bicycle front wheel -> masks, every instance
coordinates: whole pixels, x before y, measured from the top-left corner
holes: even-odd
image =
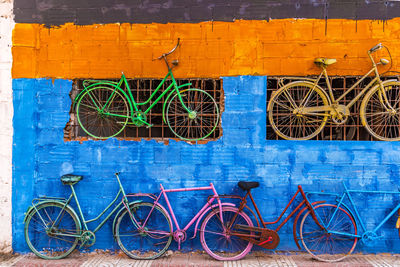
[[[303,112],[303,108],[314,108],[328,106],[329,104],[327,97],[318,86],[303,82],[293,82],[279,89],[273,94],[269,104],[269,111],[268,113],[269,121],[276,134],[282,138],[288,140],[308,140],[314,138],[324,127],[329,115],[329,111],[317,111]]]
[[[212,257],[218,260],[239,260],[246,256],[250,251],[253,245],[250,241],[241,238],[235,234],[235,225],[254,226],[251,220],[244,212],[238,212],[238,209],[234,207],[222,207],[223,225],[220,216],[220,210],[217,209],[209,213],[204,220],[200,229],[200,237],[201,243],[205,251]]]
[[[327,262],[335,262],[343,259],[352,253],[357,243],[357,228],[353,217],[349,212],[342,208],[332,204],[322,204],[314,207],[315,211],[318,215],[321,225],[328,226],[326,230],[322,229],[317,224],[313,218],[310,210],[305,214],[300,225],[300,235],[303,246],[313,257],[319,260]]]
[[[94,138],[99,139],[107,139],[116,136],[121,133],[127,124],[129,119],[129,108],[127,100],[123,94],[116,88],[112,88],[108,85],[99,85],[85,91],[79,99],[76,106],[76,113],[78,122],[85,133]]]
[[[201,140],[210,136],[215,130],[219,122],[219,108],[214,98],[208,93],[200,89],[189,89],[183,90],[171,97],[166,109],[165,114],[166,121],[169,127],[174,134],[181,139],[191,141]],[[183,106],[182,102],[190,111],[189,113]],[[183,99],[181,103],[179,95]]]
[[[25,239],[30,249],[39,257],[45,259],[60,259],[69,255],[75,248],[79,240],[80,230],[80,225],[79,220],[73,212],[67,207],[64,208],[63,204],[55,202],[51,202],[38,205],[35,210],[28,214],[25,223],[25,227],[24,231],[25,235]]]
[[[382,91],[379,86],[368,92],[361,104],[361,115],[362,123],[369,133],[378,140],[389,141],[400,141],[400,82],[394,81],[392,82],[388,82],[383,85],[384,90]],[[384,94],[386,94],[387,102],[385,99]]]
[[[117,242],[121,249],[130,257],[136,259],[155,259],[163,255],[170,245],[172,238],[172,225],[168,216],[164,210],[158,206],[151,203],[142,202],[131,206],[130,209],[133,219],[127,210],[123,211],[117,219],[115,235]]]

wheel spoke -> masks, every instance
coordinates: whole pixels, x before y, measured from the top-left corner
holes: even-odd
[[[311,139],[317,135],[323,128],[329,116],[330,116],[328,111],[317,112],[301,113],[301,108],[308,107],[322,107],[328,105],[328,101],[324,93],[317,87],[313,88],[313,86],[307,83],[295,83],[279,89],[270,101],[270,107],[268,117],[271,125],[277,135],[284,139],[293,140],[298,140]]]
[[[128,123],[129,118],[129,108],[128,103],[123,94],[116,89],[105,85],[100,85],[90,89],[83,93],[76,106],[76,111],[78,119],[78,122],[82,129],[90,136],[95,138],[104,139],[119,135]]]

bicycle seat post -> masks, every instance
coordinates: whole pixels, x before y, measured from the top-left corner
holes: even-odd
[[[170,71],[172,70],[170,66],[169,65],[167,58],[167,57],[164,53],[163,56],[162,56],[167,66],[169,72]]]

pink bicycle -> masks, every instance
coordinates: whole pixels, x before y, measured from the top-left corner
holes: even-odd
[[[132,203],[117,220],[114,231],[119,232],[118,244],[127,255],[135,259],[155,259],[163,255],[170,245],[173,238],[178,244],[178,249],[180,249],[181,243],[186,240],[186,231],[195,223],[193,239],[199,230],[201,243],[205,251],[212,257],[218,260],[238,260],[244,257],[251,249],[253,245],[250,241],[240,238],[240,233],[236,230],[234,234],[230,231],[237,224],[253,227],[253,223],[249,217],[241,211],[232,203],[221,202],[220,198],[212,183],[207,187],[182,188],[174,189],[166,189],[160,184],[161,191],[158,196],[153,194],[142,193],[130,194],[126,197],[144,197],[149,198],[153,201],[147,202]],[[213,193],[204,205],[182,230],[179,225],[174,212],[167,195],[170,192],[199,191],[201,190],[211,190]],[[168,210],[159,203],[162,196],[164,197]],[[204,215],[205,217],[198,230],[198,226]],[[124,229],[119,229],[119,225],[125,225]],[[176,228],[175,231],[172,222],[173,221]]]

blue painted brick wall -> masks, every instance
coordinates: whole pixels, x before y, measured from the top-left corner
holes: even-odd
[[[342,191],[341,181],[345,181],[350,188],[363,188],[373,190],[397,190],[399,185],[400,143],[376,142],[308,141],[266,141],[266,77],[239,76],[223,78],[225,100],[225,110],[222,115],[223,136],[218,140],[202,145],[191,145],[184,142],[171,141],[168,146],[154,141],[121,141],[114,139],[105,141],[63,142],[63,130],[69,118],[71,81],[43,79],[17,79],[13,81],[14,105],[13,180],[13,246],[16,252],[28,252],[23,235],[23,216],[33,197],[41,194],[63,196],[69,194],[68,188],[62,185],[59,179],[62,174],[71,173],[84,175],[84,179],[75,187],[86,217],[93,218],[112,200],[118,187],[113,175],[114,171],[122,171],[121,180],[128,192],[156,192],[161,182],[167,188],[201,186],[214,182],[219,193],[241,193],[236,185],[239,180],[257,180],[262,185],[253,191],[266,220],[275,220],[295,192],[297,184],[302,184],[309,191],[329,190]],[[399,201],[398,197],[382,196],[356,196],[356,200],[369,227],[385,215],[394,203]],[[182,227],[203,203],[195,198],[202,198],[205,194],[197,193],[171,193]],[[357,250],[365,252],[400,252],[397,229],[393,228],[396,218],[392,218],[380,233],[386,238],[370,247],[360,243]],[[117,249],[111,233],[111,221],[97,233],[97,241],[94,248]],[[280,230],[281,238],[280,250],[296,250],[291,234],[291,223]],[[198,249],[202,247],[196,239],[183,244],[183,249]]]

